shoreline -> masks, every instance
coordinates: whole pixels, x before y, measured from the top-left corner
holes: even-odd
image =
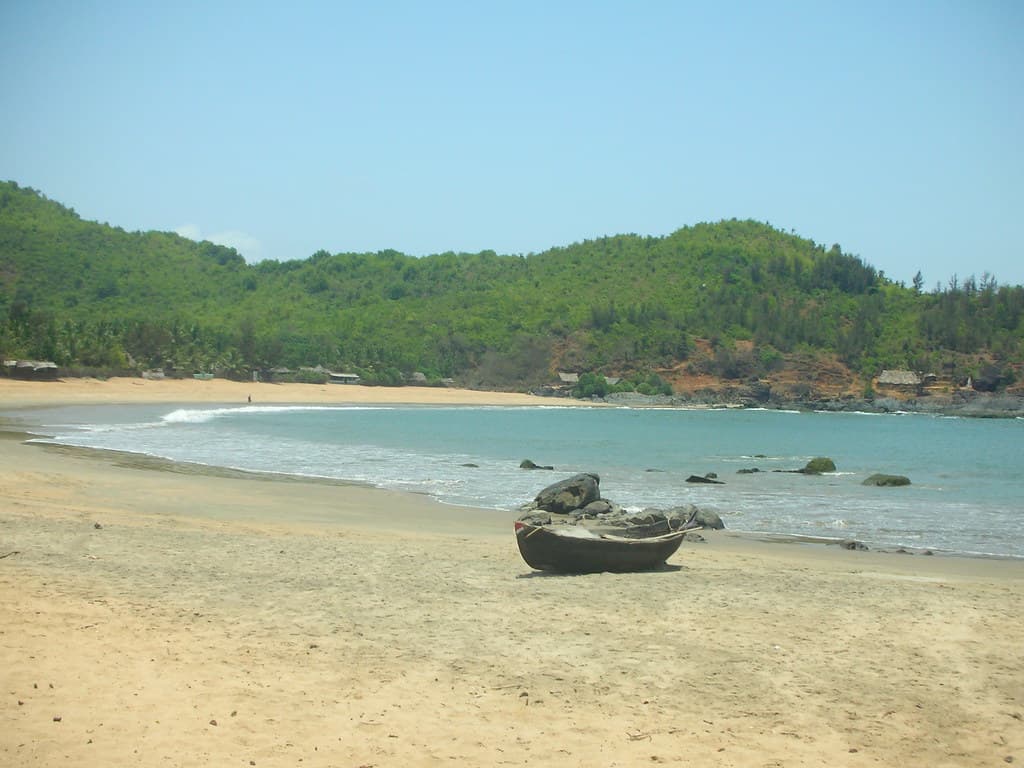
[[[757,401],[727,389],[719,393],[696,393],[670,396],[621,393],[591,400],[519,393],[419,386],[369,387],[364,385],[239,382],[223,379],[153,379],[114,377],[107,379],[71,378],[37,382],[0,377],[0,407],[7,404],[13,409],[40,407],[56,404],[185,403],[247,403],[250,396],[255,404],[372,404],[504,406],[676,408],[701,410],[725,408],[874,415],[907,414],[962,418],[1024,419],[1024,393],[998,394],[969,391],[905,398],[881,395],[870,400],[851,398]]]
[[[53,382],[26,382],[0,378],[0,437],[20,433],[33,440],[47,438],[46,431],[32,431],[38,424],[4,421],[3,412],[31,414],[34,409],[68,406],[104,406],[161,404],[186,407],[193,405],[359,405],[505,407],[552,407],[552,397],[425,387],[373,387],[332,384],[251,384],[220,379],[205,380],[179,379],[152,380],[127,378],[58,380]],[[366,488],[387,493],[416,495],[442,507],[469,510],[477,509],[445,502],[430,495],[394,490],[346,479],[247,470],[167,459],[143,454],[38,442],[33,447],[55,451],[93,453],[105,462],[110,457],[121,465],[180,473]],[[1024,557],[1007,554],[961,551],[893,544],[879,545],[839,536],[816,536],[807,534],[729,529],[726,535],[753,542],[772,544],[799,544],[814,547],[841,549],[846,541],[867,547],[864,551],[906,557],[948,557],[978,560],[1001,560],[1024,563]],[[564,407],[670,407],[568,400]],[[515,516],[516,508],[486,508],[479,511],[488,516]],[[700,411],[716,406],[693,406]]]
[[[389,495],[417,498],[441,508],[467,512],[466,522],[480,516],[512,520],[520,511],[515,509],[485,508],[452,504],[427,494],[387,489],[367,483],[335,478],[296,475],[278,472],[248,470],[175,460],[129,452],[32,441],[41,436],[32,433],[7,430],[0,421],[0,438],[17,440],[27,447],[91,461],[104,462],[131,469],[218,478],[227,478],[245,481],[321,485],[342,489],[357,488]],[[851,540],[842,538],[728,528],[721,531],[698,531],[754,544],[781,545],[844,549],[843,543]],[[1004,554],[966,552],[905,546],[899,547],[872,547],[858,552],[871,552],[885,556],[956,558],[971,560],[993,560],[1024,564],[1024,557]]]
[[[341,496],[356,495],[359,505],[373,507],[405,500],[401,515],[384,519],[393,525],[381,525],[382,519],[329,519],[325,516],[309,516],[299,519],[270,520],[242,512],[228,519],[241,524],[256,524],[285,529],[311,524],[332,526],[357,525],[376,531],[387,530],[402,533],[446,533],[457,523],[469,534],[487,533],[511,536],[511,525],[520,511],[513,509],[497,509],[449,504],[426,494],[382,488],[374,485],[341,479],[254,471],[179,461],[129,452],[32,441],[41,435],[7,427],[0,423],[0,456],[7,467],[47,466],[55,460],[68,467],[77,466],[85,475],[106,468],[140,478],[166,476],[193,479],[201,485],[205,479],[248,485],[279,486],[283,489],[292,486],[317,488],[320,495],[336,492]],[[878,558],[905,561],[912,571],[915,567],[910,561],[939,561],[948,559],[1002,563],[1021,566],[1024,578],[1024,559],[1012,556],[936,551],[929,557],[924,550],[880,548],[847,552],[840,547],[842,539],[795,534],[747,531],[729,528],[718,531],[702,528],[698,532],[715,540],[720,545],[767,551],[781,549],[820,553],[824,557]],[[172,517],[179,522],[203,525],[207,515],[177,512]],[[41,460],[31,458],[38,452]]]
[[[10,432],[0,436],[0,664],[0,761],[14,765],[310,765],[623,765],[674,763],[705,765],[983,766],[1024,759],[1024,620],[1024,563],[984,558],[908,557],[819,546],[785,546],[707,530],[704,543],[685,543],[662,572],[564,577],[532,572],[515,551],[512,515],[445,505],[425,497],[360,486],[224,473],[166,471],[168,466],[84,449],[53,449],[24,443]],[[21,402],[57,406],[60,401],[25,395]],[[0,387],[0,409],[15,410]],[[196,402],[175,391],[166,402]]]
[[[736,393],[726,391],[718,393],[665,396],[647,396],[631,393],[610,395],[596,402],[608,405],[633,407],[758,409],[784,412],[807,413],[843,413],[864,415],[909,414],[955,418],[1005,419],[1024,419],[1024,395],[970,392],[903,398],[879,396],[869,400],[854,397],[790,400],[773,398],[763,401],[747,397],[737,397]]]

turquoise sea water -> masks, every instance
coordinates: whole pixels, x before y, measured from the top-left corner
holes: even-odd
[[[542,486],[580,471],[598,472],[604,496],[630,509],[694,504],[715,509],[733,530],[842,539],[855,538],[875,548],[903,546],[964,553],[1024,556],[1024,419],[982,420],[904,414],[882,415],[764,411],[600,408],[358,407],[176,407],[166,406],[68,407],[7,414],[8,420],[29,419],[38,433],[57,443],[132,452],[216,466],[332,478],[433,495],[444,502],[510,512],[531,499]],[[833,457],[838,472],[818,477],[770,471],[799,468],[816,455]],[[875,471],[909,476],[913,485],[902,488],[866,488],[860,482]],[[715,472],[725,485],[695,485],[684,482],[689,475]],[[555,467],[555,472],[521,470],[518,464],[523,458]],[[756,467],[762,472],[737,475],[739,469]]]

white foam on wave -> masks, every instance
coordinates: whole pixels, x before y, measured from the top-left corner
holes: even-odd
[[[179,409],[167,414],[162,417],[162,422],[168,424],[186,424],[191,423],[195,424],[208,422],[239,410],[238,408],[226,409]]]
[[[242,415],[261,415],[283,413],[328,411],[350,411],[393,410],[387,406],[256,406],[250,405],[227,408],[193,409],[188,408],[175,410],[162,417],[162,422],[168,424],[206,423],[219,418]]]

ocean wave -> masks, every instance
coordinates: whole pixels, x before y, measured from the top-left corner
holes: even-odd
[[[55,431],[63,433],[79,434],[84,433],[100,434],[109,433],[131,432],[152,429],[163,425],[163,421],[157,422],[118,423],[106,424],[52,424],[42,425],[42,428],[46,429],[51,433]]]
[[[162,417],[162,422],[168,424],[195,424],[206,423],[221,418],[242,415],[260,415],[303,412],[394,410],[389,406],[250,406],[223,408],[195,409],[188,408],[178,409],[167,414]]]
[[[162,422],[168,424],[186,424],[191,423],[195,424],[208,422],[221,417],[240,411],[242,408],[221,409],[179,409],[167,414],[162,417]]]

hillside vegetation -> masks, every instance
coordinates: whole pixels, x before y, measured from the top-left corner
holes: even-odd
[[[750,220],[688,226],[662,238],[619,234],[525,256],[443,253],[417,259],[398,252],[315,254],[303,260],[249,264],[233,249],[161,232],[132,232],[86,220],[34,190],[0,182],[0,353],[7,358],[47,359],[70,371],[110,373],[162,368],[169,373],[207,371],[247,379],[253,370],[318,366],[359,373],[370,382],[399,383],[413,371],[475,387],[525,389],[552,383],[558,370],[626,377],[633,387],[683,387],[687,381],[762,382],[813,366],[833,370],[851,386],[887,368],[907,368],[950,378],[973,377],[999,389],[1015,381],[1024,349],[1024,287],[999,285],[992,276],[954,280],[931,291],[895,283],[857,257]],[[977,263],[977,254],[965,254],[964,263]]]

